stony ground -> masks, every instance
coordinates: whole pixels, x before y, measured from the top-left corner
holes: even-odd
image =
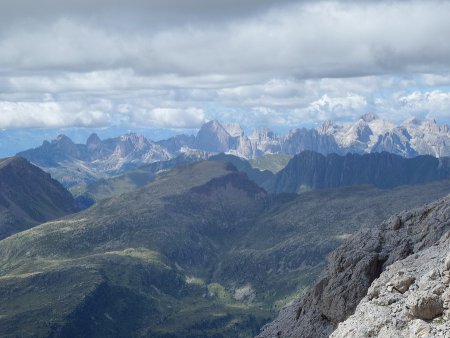
[[[368,291],[367,295],[359,304],[355,313],[344,322],[338,325],[338,329],[330,336],[335,338],[356,337],[450,337],[450,313],[449,308],[450,296],[449,281],[450,257],[449,253],[450,245],[449,232],[437,245],[393,264],[386,269],[379,278],[374,281]]]

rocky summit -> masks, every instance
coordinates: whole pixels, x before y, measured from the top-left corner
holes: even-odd
[[[348,240],[330,255],[327,269],[321,279],[306,294],[283,309],[276,320],[264,327],[259,337],[361,337],[448,337],[450,333],[449,317],[450,221],[450,196],[428,205],[391,217],[377,228],[360,232]]]

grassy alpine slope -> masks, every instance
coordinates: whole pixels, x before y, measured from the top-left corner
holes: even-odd
[[[142,189],[101,201],[84,212],[38,226],[0,241],[0,336],[5,337],[87,337],[123,336],[180,337],[249,337],[255,335],[262,324],[272,318],[283,304],[303,291],[316,277],[324,264],[325,256],[349,235],[362,226],[375,225],[394,212],[439,198],[450,191],[450,183],[446,181],[427,185],[382,190],[367,186],[309,192],[299,196],[286,194],[274,197],[268,194],[228,163],[217,161],[206,161],[179,167],[163,174]]]
[[[85,197],[94,201],[97,201],[130,192],[137,189],[141,188],[154,180],[158,175],[179,165],[201,161],[203,157],[208,157],[212,161],[222,161],[231,163],[236,167],[238,171],[245,172],[250,179],[262,187],[270,183],[273,178],[273,174],[266,170],[255,169],[245,160],[236,156],[223,154],[213,155],[203,154],[201,157],[197,154],[181,154],[175,158],[165,161],[154,162],[126,172],[120,175],[104,179],[100,179],[94,182],[87,184],[81,184],[70,188],[70,191],[77,197]]]
[[[268,170],[272,172],[272,173],[276,173],[285,168],[289,161],[291,160],[292,156],[287,154],[266,154],[266,155],[255,158],[249,161],[251,165],[255,168],[262,170]]]

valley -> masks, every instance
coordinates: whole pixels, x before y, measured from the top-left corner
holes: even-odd
[[[446,195],[450,190],[449,180],[386,190],[370,186],[341,187],[337,189],[312,191],[300,195],[290,194],[270,195],[229,162],[214,160],[181,165],[159,175],[150,183],[138,189],[101,200],[86,211],[37,226],[0,241],[0,289],[15,291],[2,294],[0,313],[0,330],[5,336],[30,335],[47,336],[98,337],[108,335],[119,336],[124,332],[133,332],[132,336],[172,337],[255,336],[263,324],[272,319],[281,307],[304,292],[317,279],[329,253],[360,228],[375,226],[393,213],[429,202]]]
[[[450,338],[450,1],[387,0],[369,1],[325,0],[310,1],[282,0],[93,0],[0,0],[0,338]]]

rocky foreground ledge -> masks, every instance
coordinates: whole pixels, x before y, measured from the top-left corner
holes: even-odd
[[[378,228],[361,231],[347,241],[330,255],[327,269],[321,279],[301,298],[284,308],[275,321],[265,326],[258,337],[356,337],[450,337],[449,289],[450,249],[450,196],[418,209],[402,213],[381,224]]]

